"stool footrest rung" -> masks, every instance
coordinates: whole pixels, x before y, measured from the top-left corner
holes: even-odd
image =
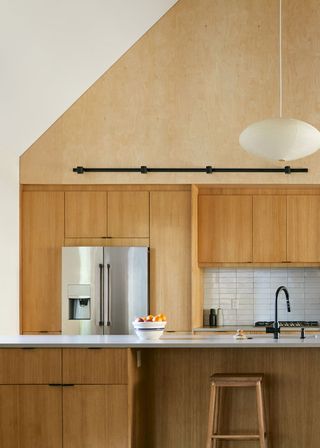
[[[260,438],[260,436],[255,434],[248,435],[244,434],[242,435],[214,435],[213,434],[212,439],[221,440],[249,440],[247,441],[254,440],[259,440]]]

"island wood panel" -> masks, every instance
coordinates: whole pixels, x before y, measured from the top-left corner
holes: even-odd
[[[63,383],[82,384],[128,384],[128,368],[127,349],[114,349],[92,348],[66,348],[62,350],[63,356],[63,374],[62,372]]]
[[[150,303],[151,313],[165,313],[168,320],[166,330],[191,331],[191,196],[190,192],[150,192],[150,246],[151,250],[150,283]]]
[[[76,386],[63,388],[63,444],[64,448],[86,448],[90,447],[99,448],[127,448],[130,446],[128,438],[128,388],[124,385],[74,385]]]
[[[19,448],[62,448],[62,388],[46,385],[38,386],[27,385],[23,386],[19,386],[19,444]]]
[[[108,192],[108,237],[115,238],[149,238],[149,192],[133,192],[128,191],[124,192]]]
[[[151,397],[155,389],[162,391],[148,405],[148,417],[147,424],[149,437],[144,447],[167,448],[197,448],[205,446],[208,420],[210,375],[214,373],[265,373],[265,381],[267,417],[267,428],[270,447],[292,448],[299,447],[318,448],[320,436],[318,418],[320,411],[320,377],[314,373],[320,369],[320,353],[318,349],[301,348],[221,349],[194,349],[157,349],[145,351],[147,369],[146,378],[148,379],[147,396]],[[257,429],[257,423],[254,390],[232,390],[223,393],[220,427],[222,431],[248,433]],[[247,448],[258,446],[247,442],[220,442],[219,448]]]
[[[252,262],[252,196],[246,196],[224,195],[220,196],[208,195],[200,195],[198,201],[199,201],[198,212],[198,227],[199,263],[214,262],[230,262],[235,263],[248,262]]]
[[[38,332],[42,331],[55,332],[61,331],[61,251],[64,239],[64,192],[22,192],[21,222],[21,239],[22,243],[21,256],[22,274],[21,297],[21,326],[22,332]]]
[[[65,192],[65,237],[69,238],[73,237],[83,238],[94,237],[98,238],[107,236],[107,194],[104,192],[91,191],[91,192],[84,191]]]
[[[62,362],[61,349],[57,348],[52,348],[48,349],[42,348],[0,348],[0,384],[38,384],[61,383],[61,376]]]
[[[312,196],[287,196],[287,247],[288,261],[293,262],[320,262],[320,195],[316,195]]]
[[[287,214],[286,210],[287,206],[286,200],[286,196],[272,195],[253,196],[253,262],[285,262],[287,259],[287,243],[286,239],[287,229]]]
[[[15,448],[19,447],[19,433],[18,410],[18,405],[19,395],[18,386],[5,386],[1,385],[0,388],[0,446],[4,448]]]

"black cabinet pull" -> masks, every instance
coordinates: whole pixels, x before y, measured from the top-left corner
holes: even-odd
[[[68,384],[55,383],[51,383],[50,385],[49,383],[49,386],[54,387],[70,387],[74,386],[74,384],[70,384],[66,383]]]

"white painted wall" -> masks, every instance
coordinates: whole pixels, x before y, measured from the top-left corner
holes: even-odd
[[[0,307],[0,334],[14,334],[19,332],[19,302],[18,298],[19,284],[19,219],[18,215],[19,203],[18,157],[88,88],[166,12],[177,0],[0,0],[0,153],[1,157],[0,174],[0,202],[1,206],[0,225],[0,280],[1,284]]]

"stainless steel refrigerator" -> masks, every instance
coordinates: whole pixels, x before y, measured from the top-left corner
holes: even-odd
[[[62,333],[71,335],[78,334],[134,334],[132,323],[135,317],[149,314],[149,249],[145,247],[62,247]]]

